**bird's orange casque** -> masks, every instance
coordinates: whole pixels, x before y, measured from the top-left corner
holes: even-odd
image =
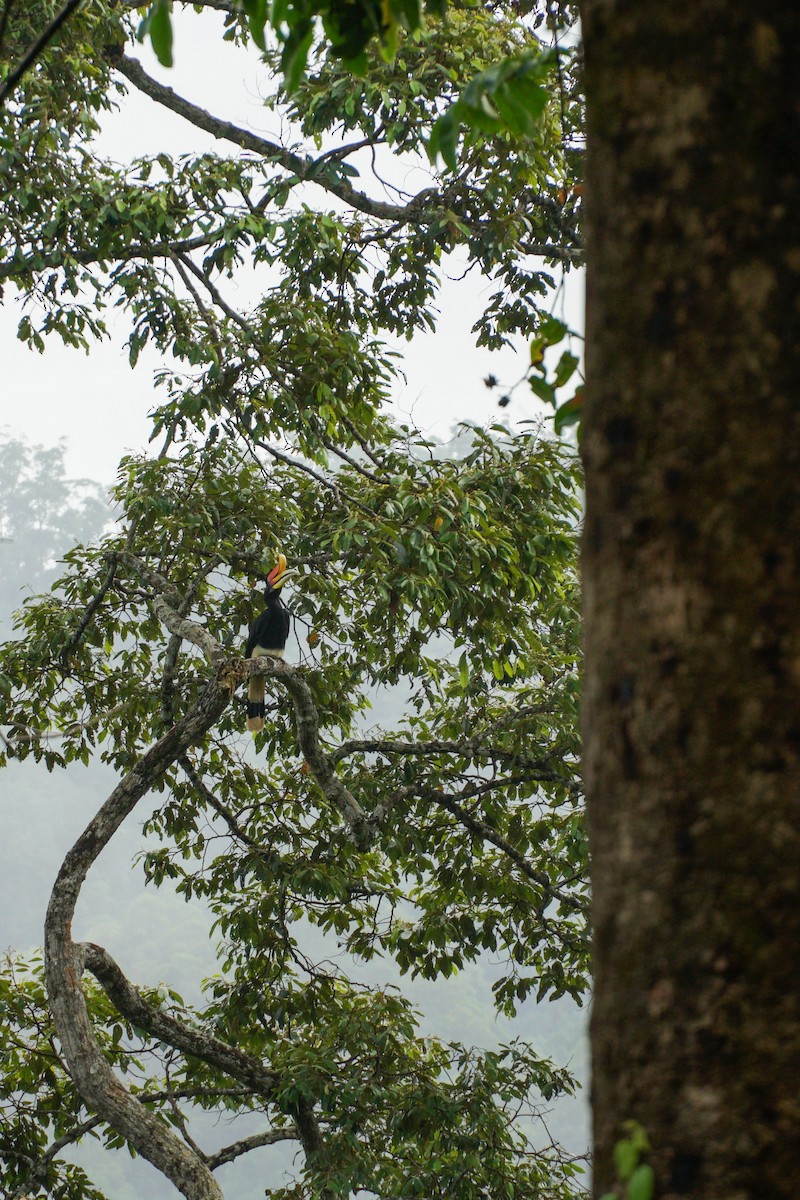
[[[269,573],[267,577],[267,583],[273,587],[280,581],[287,569],[287,560],[285,554],[280,554],[276,565]]]

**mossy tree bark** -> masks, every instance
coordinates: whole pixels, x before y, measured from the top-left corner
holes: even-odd
[[[588,394],[584,437],[587,495],[584,559],[587,672],[585,734],[593,865],[596,984],[592,1031],[597,1193],[615,1187],[612,1151],[625,1119],[639,1122],[650,1137],[658,1197],[796,1197],[800,1183],[800,378],[800,6],[790,0],[764,7],[741,0],[682,0],[676,5],[588,0],[583,4],[588,111]]]

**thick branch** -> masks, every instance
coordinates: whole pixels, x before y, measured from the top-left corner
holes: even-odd
[[[204,627],[185,617],[184,612],[186,597],[182,596],[167,579],[136,556],[123,551],[116,557],[132,569],[153,590],[149,598],[154,614],[174,637],[190,642],[200,649],[211,666],[218,667],[228,656],[225,649]]]
[[[31,1191],[32,1182],[43,1178],[49,1165],[63,1149],[80,1142],[86,1134],[103,1124],[102,1118],[94,1116],[77,1123],[70,1129],[52,1142],[37,1160],[29,1160],[29,1175],[18,1184],[10,1194],[8,1200],[25,1200]],[[184,1087],[167,1091],[138,1092],[137,1099],[144,1104],[156,1104],[166,1099],[187,1100],[217,1096],[226,1098],[251,1095],[251,1089],[225,1088]],[[207,1165],[213,1170],[220,1165],[259,1145],[297,1137],[296,1130],[288,1126],[285,1130],[274,1130],[239,1141],[207,1158]]]
[[[174,722],[174,682],[177,671],[177,665],[182,639],[178,634],[173,634],[168,644],[164,659],[161,683],[161,722],[168,729]],[[192,608],[200,582],[212,571],[216,559],[209,562],[182,599],[177,611],[178,617],[185,617]]]
[[[163,776],[172,763],[217,722],[229,700],[229,691],[215,679],[209,683],[197,704],[167,732],[120,782],[65,857],[53,889],[45,922],[45,962],[50,1009],[68,1068],[85,1103],[122,1134],[137,1151],[170,1179],[188,1200],[221,1200],[222,1194],[206,1165],[171,1131],[121,1084],[96,1042],[80,981],[83,966],[81,950],[71,941],[71,925],[79,893],[89,868],[137,803]]]
[[[82,955],[84,966],[92,972],[120,1013],[133,1023],[159,1040],[224,1072],[264,1098],[270,1100],[279,1085],[279,1076],[260,1061],[210,1035],[186,1025],[167,1013],[148,1004],[105,949],[92,943],[85,943],[75,949]],[[300,1098],[292,1113],[296,1128],[296,1132],[286,1131],[279,1136],[286,1138],[297,1136],[302,1145],[312,1171],[324,1150],[324,1141],[310,1102]],[[250,1147],[243,1146],[222,1161],[227,1161]],[[210,1169],[218,1164],[215,1159],[203,1157]],[[253,1143],[266,1145],[266,1140],[279,1140],[275,1137]]]
[[[355,739],[343,743],[333,752],[332,759],[337,762],[353,753],[376,753],[409,757],[427,757],[432,754],[442,754],[470,759],[475,758],[507,759],[519,763],[526,760],[526,756],[518,750],[502,750],[495,747],[481,749],[481,744],[489,738],[489,731],[461,741],[436,740],[409,742],[396,739]],[[545,760],[537,759],[530,762],[531,768],[540,771],[545,780],[550,781],[559,777],[553,774],[551,765]]]
[[[294,708],[298,743],[312,774],[326,798],[342,813],[358,846],[364,850],[374,841],[374,828],[367,814],[336,774],[332,758],[322,747],[319,740],[319,719],[311,691],[299,671],[282,661],[264,656],[247,662],[249,675],[262,674],[279,679],[288,692]]]
[[[298,1139],[298,1131],[293,1125],[282,1129],[271,1129],[258,1134],[251,1135],[227,1146],[207,1158],[207,1164],[211,1170],[215,1170],[219,1167],[230,1162],[254,1149],[282,1141]]]

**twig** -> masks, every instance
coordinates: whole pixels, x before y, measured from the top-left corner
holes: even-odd
[[[521,872],[538,885],[549,899],[554,899],[576,911],[586,911],[586,901],[581,897],[571,896],[555,886],[547,875],[534,869],[522,853],[514,847],[493,828],[485,822],[468,813],[455,799],[433,788],[420,788],[419,794],[431,800],[455,816],[458,822],[502,851],[518,868]]]
[[[192,785],[201,795],[205,803],[215,811],[226,823],[232,834],[251,849],[264,852],[263,848],[243,829],[233,814],[216,798],[195,769],[188,756],[183,755],[178,761]]]
[[[350,504],[358,508],[371,517],[375,515],[370,508],[362,503],[358,499],[342,489],[338,483],[327,478],[308,464],[291,456],[287,453],[279,450],[263,440],[254,436],[252,440],[254,445],[266,452],[276,460],[308,474],[334,495],[339,502],[343,498]]]

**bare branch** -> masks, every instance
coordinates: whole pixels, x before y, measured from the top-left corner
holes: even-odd
[[[310,689],[299,671],[283,661],[263,656],[246,662],[249,674],[263,674],[279,679],[289,693],[295,712],[295,722],[298,742],[312,775],[325,796],[345,818],[355,842],[362,849],[368,848],[374,840],[375,828],[368,815],[336,774],[331,756],[322,748],[319,738],[319,718]]]
[[[374,515],[372,510],[351,493],[342,489],[338,482],[323,475],[309,464],[293,457],[259,438],[252,437],[253,444],[267,453],[276,460],[303,472],[309,475],[334,495],[340,503],[343,498],[350,505],[359,509],[370,516]]]
[[[206,784],[187,756],[182,756],[179,760],[180,765],[194,788],[198,791],[205,803],[224,820],[232,834],[240,841],[251,849],[264,852],[264,847],[260,846],[241,826],[234,815],[225,805],[220,802]]]
[[[353,457],[337,446],[334,442],[327,438],[323,437],[322,440],[327,449],[349,465],[369,481],[380,486],[386,486],[389,482],[387,477],[382,479],[367,469]]]
[[[223,356],[222,344],[217,325],[213,314],[207,307],[187,273],[186,266],[193,265],[187,256],[180,255],[170,250],[169,256],[176,270],[193,299],[209,330],[214,348],[220,361]]]
[[[186,253],[179,253],[180,260],[189,271],[202,283],[217,306],[236,324],[241,328],[251,342],[255,341],[251,328],[246,319],[244,318],[225,301],[218,289],[211,281],[207,273],[201,270]],[[202,302],[197,298],[198,307],[202,309]],[[185,280],[188,288],[189,283]]]

